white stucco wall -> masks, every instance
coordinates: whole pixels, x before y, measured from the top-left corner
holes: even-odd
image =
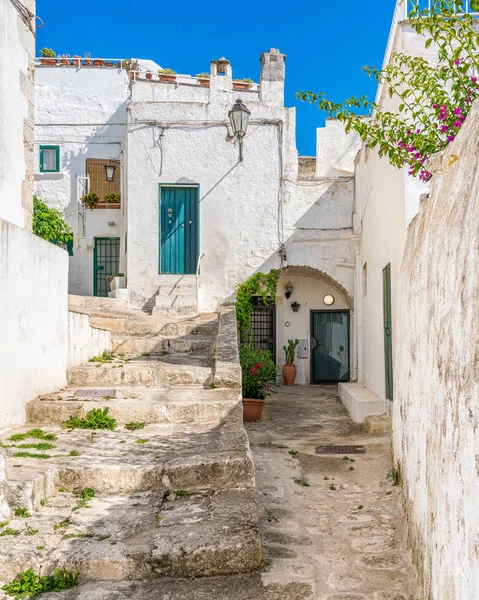
[[[111,350],[111,331],[97,328],[89,326],[89,315],[69,310],[68,315],[68,367],[73,367],[86,362],[94,356],[99,356],[105,351],[109,353]]]
[[[77,183],[77,177],[86,175],[86,158],[122,159],[126,127],[126,106],[130,92],[127,71],[110,68],[38,67],[36,72],[35,186],[35,193],[42,200],[64,212],[65,217],[75,234],[74,255],[70,260],[69,292],[73,294],[93,295],[93,250],[95,237],[120,237],[123,209],[85,210],[86,234],[84,237],[78,211],[82,209]],[[44,144],[60,146],[60,173],[39,173],[39,147]]]
[[[479,383],[478,360],[479,316],[478,293],[479,269],[477,226],[479,219],[479,105],[476,104],[455,141],[442,156],[437,156],[428,168],[433,172],[430,197],[424,201],[421,211],[410,225],[398,284],[397,309],[397,335],[395,358],[396,391],[393,416],[394,452],[402,473],[404,498],[408,515],[409,540],[423,585],[421,597],[433,600],[470,599],[479,598],[479,558],[477,547],[479,492],[478,461],[479,435]]]
[[[361,146],[361,141],[357,132],[351,132],[348,134],[345,132],[343,123],[335,119],[327,119],[324,128],[318,128],[317,133],[316,154],[317,158],[316,163],[316,175],[319,177],[324,177],[353,176],[355,168],[354,164],[356,156]]]
[[[295,110],[283,107],[282,86],[276,70],[261,81],[261,93],[233,91],[230,77],[211,77],[211,88],[201,88],[196,85],[175,86],[158,82],[139,81],[134,84],[127,144],[128,243],[127,270],[130,301],[139,307],[155,294],[159,286],[158,184],[163,183],[193,183],[199,186],[200,210],[200,253],[204,252],[199,280],[199,307],[202,312],[216,310],[220,302],[233,296],[236,285],[258,270],[265,271],[279,266],[278,248],[283,240],[288,254],[288,264],[310,266],[328,274],[353,294],[352,250],[349,241],[352,231],[353,184],[351,177],[343,179],[319,178],[313,181],[298,181],[298,163],[295,139]],[[249,130],[244,142],[244,161],[238,163],[238,147],[228,135],[228,111],[239,96],[251,111]]]
[[[25,404],[39,394],[51,392],[66,384],[68,319],[67,321],[67,290],[68,256],[65,251],[6,221],[0,220],[0,332],[1,337],[0,352],[0,429],[10,426],[23,424],[25,417]]]
[[[32,30],[21,19],[19,13],[10,0],[0,0],[0,125],[0,217],[22,227],[31,229],[32,209],[32,192],[33,186],[30,150],[33,142],[33,114],[34,100],[33,77],[34,35],[33,31],[34,21],[31,21]],[[27,0],[23,3],[31,12],[35,12],[35,1]]]

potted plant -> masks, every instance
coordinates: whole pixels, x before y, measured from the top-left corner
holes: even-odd
[[[253,80],[248,78],[243,78],[245,79],[238,80],[234,80],[233,83],[233,89],[240,90],[245,90],[250,89],[251,85],[253,82]]]
[[[149,70],[148,70],[145,75],[147,80],[152,80],[153,76],[153,73]]]
[[[40,64],[46,66],[55,66],[57,63],[56,58],[56,54],[53,49],[48,48],[44,47],[40,52],[40,54],[42,58],[40,60]]]
[[[168,68],[164,68],[166,69],[162,69],[158,70],[159,77],[160,81],[167,82],[176,82],[176,71],[173,70]]]
[[[95,208],[99,201],[99,196],[93,192],[89,192],[89,193],[83,195],[80,199],[83,205],[91,210]]]
[[[119,193],[113,192],[112,193],[105,195],[103,199],[104,203],[110,208],[120,208],[121,195]]]
[[[198,73],[196,76],[199,81],[200,85],[202,85],[208,87],[210,86],[210,74],[205,72],[201,73]]]
[[[106,62],[102,59],[94,59],[93,62],[93,66],[98,67],[103,67],[105,63]]]
[[[116,66],[114,62],[112,61],[107,61],[105,64],[106,67],[114,68]]]
[[[106,278],[110,285],[110,291],[114,291],[116,289],[122,289],[126,288],[126,278],[124,274],[122,273],[118,273],[110,276]]]
[[[70,66],[70,62],[71,58],[69,54],[64,54],[60,56],[61,65],[62,64],[66,66]]]
[[[268,350],[257,349],[250,345],[242,345],[239,350],[240,362],[242,373],[243,421],[259,421],[261,418],[266,397],[272,393],[273,388],[276,384],[277,369],[271,354]]]
[[[294,364],[296,349],[299,343],[298,339],[293,340],[288,340],[288,346],[282,346],[285,353],[285,359],[286,361],[283,367],[283,381],[284,385],[290,386],[294,385],[295,380],[297,371],[296,365]]]
[[[76,55],[74,55],[71,63],[72,65],[77,66],[78,69],[79,67],[80,69],[82,60],[80,56]]]
[[[93,62],[91,58],[91,53],[87,53],[86,55],[85,53],[85,57],[83,61],[83,65],[86,66],[92,66]]]

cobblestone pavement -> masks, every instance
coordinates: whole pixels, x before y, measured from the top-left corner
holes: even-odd
[[[296,386],[291,388],[282,387],[279,392],[268,399],[261,422],[246,424],[256,467],[258,507],[264,541],[264,556],[267,566],[262,576],[264,583],[298,582],[311,584],[314,591],[311,600],[417,600],[414,571],[405,546],[404,517],[398,489],[386,479],[391,467],[390,434],[368,434],[362,426],[353,423],[338,398],[336,386]],[[367,454],[316,455],[315,448],[322,444],[365,444]]]

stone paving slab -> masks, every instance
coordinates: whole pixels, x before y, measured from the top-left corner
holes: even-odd
[[[189,491],[254,486],[254,468],[251,458],[248,440],[241,422],[230,421],[221,424],[169,425],[147,425],[143,429],[131,432],[120,426],[114,431],[64,430],[57,427],[45,427],[44,431],[55,434],[54,448],[43,452],[32,449],[27,451],[40,456],[48,455],[52,458],[24,458],[15,456],[21,444],[40,441],[29,438],[20,442],[12,442],[7,439],[13,434],[26,432],[29,428],[19,428],[2,436],[1,441],[7,449],[7,460],[8,494],[13,506],[23,506],[36,510],[42,501],[61,486],[70,491],[85,487],[92,487],[104,493],[127,493],[155,489],[162,490],[172,487]],[[71,451],[79,455],[70,456]]]
[[[131,336],[114,334],[112,340],[112,352],[116,354],[131,355],[141,355],[147,353],[153,354],[180,353],[196,352],[204,350],[212,350],[214,343],[214,337],[210,336],[198,334],[181,337],[169,337],[153,335],[147,336]]]
[[[60,424],[71,416],[78,414],[83,418],[90,409],[108,407],[110,416],[120,424],[124,424],[134,421],[149,423],[207,423],[238,419],[240,423],[242,412],[241,399],[238,390],[204,388],[197,386],[165,387],[143,387],[85,388],[74,386],[50,395],[38,398],[27,405],[27,418],[29,423],[44,424]],[[85,397],[77,397],[84,390],[89,394]]]
[[[310,584],[314,592],[311,600],[417,600],[415,577],[406,546],[404,519],[399,490],[386,479],[391,468],[390,437],[387,432],[368,433],[364,426],[353,423],[338,398],[336,386],[296,386],[282,389],[266,401],[262,422],[246,424],[256,468],[258,516],[264,540],[264,556],[267,566],[263,573],[263,582],[282,584],[292,581]],[[367,454],[343,455],[315,455],[318,445],[344,445],[363,444]]]
[[[9,524],[10,529],[21,531],[19,536],[0,536],[0,579],[4,582],[13,579],[18,572],[30,567],[48,574],[57,568],[80,572],[79,582],[98,581],[116,581],[167,576],[186,577],[212,576],[253,571],[261,565],[261,543],[255,515],[254,490],[233,489],[185,497],[152,492],[130,495],[95,496],[87,502],[87,506],[78,508],[75,497],[70,494],[62,494],[50,500],[33,517],[24,519],[13,518]]]

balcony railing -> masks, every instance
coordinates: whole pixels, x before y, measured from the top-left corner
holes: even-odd
[[[479,18],[479,11],[472,9],[473,0],[463,0],[457,3],[455,11],[458,15],[470,14],[472,16]],[[399,8],[397,12],[399,16],[399,20],[403,20],[407,19],[412,8],[412,2],[409,0],[398,0],[397,8]],[[420,9],[424,10],[435,11],[434,7],[435,3],[434,0],[420,0],[419,5]]]

